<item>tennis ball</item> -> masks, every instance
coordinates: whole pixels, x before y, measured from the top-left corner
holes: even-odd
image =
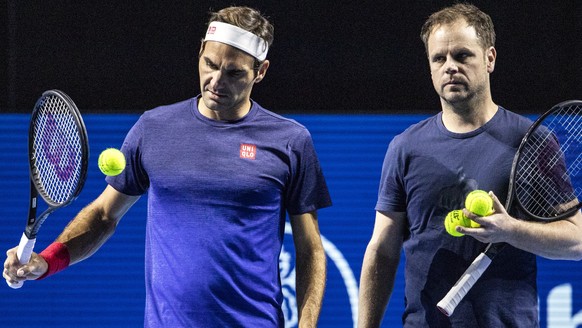
[[[489,194],[485,191],[481,190],[474,190],[467,195],[465,202],[465,208],[471,212],[477,215],[482,216],[486,216],[490,215],[494,212],[493,207],[493,201]],[[480,227],[479,224],[471,220],[471,227]]]
[[[489,194],[485,191],[481,190],[474,190],[467,195],[465,202],[465,208],[476,215],[483,216],[491,215],[494,212],[493,207],[493,200]]]
[[[469,227],[470,225],[470,220],[464,215],[462,210],[454,210],[449,212],[445,218],[444,223],[446,231],[451,235],[456,237],[460,237],[465,235],[455,230],[456,226],[460,226]]]
[[[98,166],[102,173],[108,176],[115,176],[120,174],[124,169],[126,165],[125,157],[123,153],[117,149],[113,148],[108,148],[101,153],[98,159]]]

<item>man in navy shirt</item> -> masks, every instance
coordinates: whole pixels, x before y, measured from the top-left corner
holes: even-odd
[[[373,233],[365,253],[360,283],[359,327],[376,327],[380,325],[391,294],[402,249],[405,256],[405,307],[402,319],[404,327],[539,327],[536,279],[536,255],[554,259],[582,259],[582,216],[579,211],[568,219],[552,222],[533,222],[510,216],[500,201],[505,201],[513,156],[525,132],[532,122],[497,105],[492,99],[489,79],[496,63],[495,34],[491,18],[473,5],[457,4],[432,14],[423,26],[421,36],[427,52],[433,85],[440,99],[442,110],[436,115],[414,125],[398,136],[390,143],[384,160],[376,208],[376,219]],[[449,318],[435,307],[473,260],[489,242],[505,242],[510,245],[497,257]],[[449,211],[463,208],[465,195],[476,189],[492,191],[495,213],[485,217],[470,216],[481,228],[457,228],[467,236],[460,238],[448,235],[442,222]]]

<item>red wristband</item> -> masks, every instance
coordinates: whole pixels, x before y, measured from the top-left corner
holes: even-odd
[[[43,279],[47,277],[63,270],[69,266],[70,261],[70,257],[68,249],[66,245],[62,243],[58,242],[54,242],[39,254],[48,264],[48,269],[43,275],[36,279],[37,280]]]

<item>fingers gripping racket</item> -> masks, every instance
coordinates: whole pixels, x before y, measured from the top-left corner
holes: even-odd
[[[79,195],[84,184],[87,172],[89,150],[87,132],[81,116],[75,104],[65,93],[57,90],[50,90],[44,92],[37,101],[33,110],[29,127],[28,150],[30,177],[30,197],[29,210],[26,227],[16,253],[21,264],[28,263],[32,254],[37,234],[42,224],[52,212],[69,204]],[[40,216],[36,216],[38,194],[45,201],[48,207]],[[15,284],[8,283],[13,288],[20,288],[23,282]]]
[[[508,211],[515,203],[527,218],[539,220],[557,220],[566,218],[576,213],[582,205],[579,200],[582,192],[582,101],[575,100],[560,103],[538,118],[527,131],[514,157],[508,190],[508,196],[505,207]],[[445,315],[450,316],[461,301],[489,266],[494,258],[504,247],[506,243],[495,243],[488,245],[484,251],[478,256],[437,306]]]

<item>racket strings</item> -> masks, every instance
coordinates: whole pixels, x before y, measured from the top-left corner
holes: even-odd
[[[32,126],[33,141],[31,145],[31,170],[33,178],[40,187],[39,193],[48,201],[58,204],[65,203],[72,197],[81,178],[82,162],[82,145],[81,134],[75,116],[70,112],[68,104],[57,96],[47,96],[38,104],[37,113]]]
[[[560,108],[557,112],[547,116],[528,138],[522,148],[520,157],[516,171],[515,190],[515,196],[524,209],[535,216],[543,218],[551,218],[559,215],[578,205],[578,198],[582,193],[582,185],[580,173],[582,166],[582,107],[573,105]]]

